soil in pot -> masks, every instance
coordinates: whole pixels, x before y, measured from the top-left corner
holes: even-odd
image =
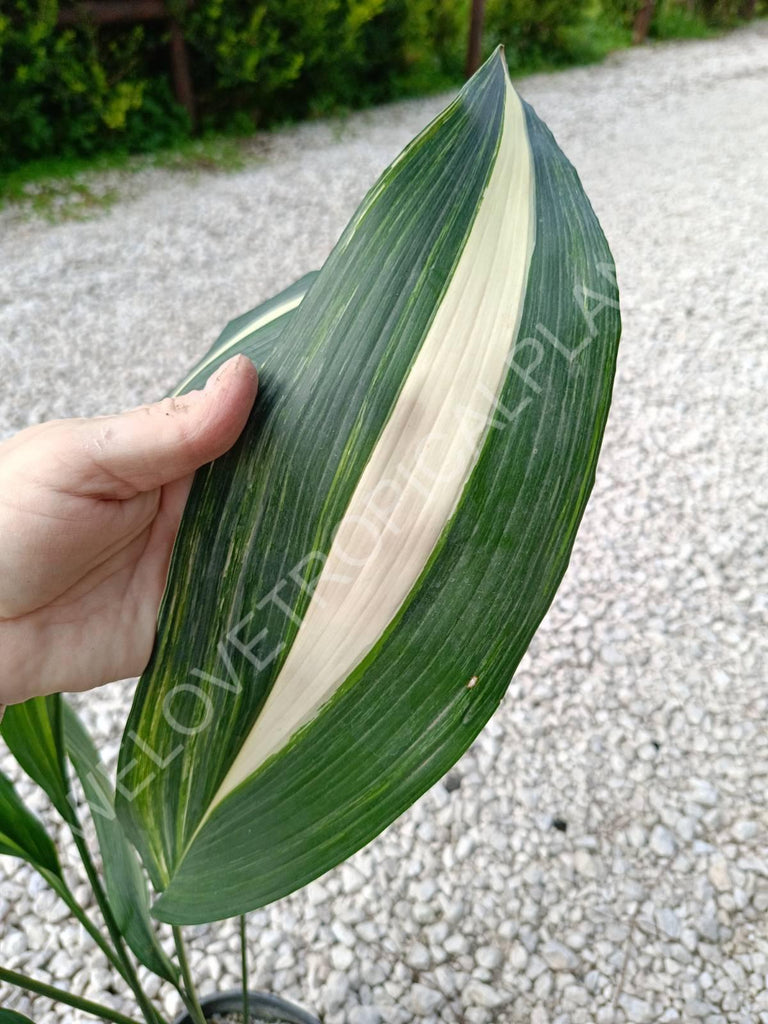
[[[242,1024],[243,1020],[242,1013],[237,1014],[233,1013],[231,1014],[217,1014],[212,1017],[208,1018],[210,1024]],[[255,1016],[251,1014],[248,1019],[248,1024],[274,1024],[280,1019],[273,1017],[267,1018],[259,1014]]]
[[[317,1018],[301,1008],[279,997],[265,993],[249,992],[250,1015],[247,1024],[320,1024]],[[242,1003],[242,993],[239,989],[224,993],[217,993],[201,1000],[201,1007],[207,1020],[214,1024],[243,1024]],[[179,1016],[173,1024],[193,1024],[186,1013]]]

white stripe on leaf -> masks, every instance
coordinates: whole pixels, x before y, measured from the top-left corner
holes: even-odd
[[[395,405],[366,466],[339,527],[295,640],[261,713],[212,803],[210,811],[284,745],[333,695],[380,638],[408,598],[455,509],[474,466],[506,376],[520,320],[535,237],[535,202],[532,158],[522,104],[507,79],[503,129],[490,178],[456,270]]]

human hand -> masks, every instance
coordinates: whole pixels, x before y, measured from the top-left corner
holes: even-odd
[[[203,390],[113,416],[53,421],[23,431],[0,445],[0,706],[57,691],[81,691],[113,680],[141,674],[149,659],[154,641],[158,610],[166,581],[171,553],[195,469],[228,451],[242,431],[254,401],[258,385],[256,369],[248,359],[239,355],[222,366]]]

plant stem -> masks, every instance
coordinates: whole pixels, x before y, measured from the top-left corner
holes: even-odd
[[[242,1000],[243,1024],[249,1024],[250,1019],[249,1002],[247,950],[246,937],[246,918],[244,914],[239,918],[241,953]]]
[[[40,872],[52,888],[67,906],[73,915],[91,937],[123,979],[127,981],[125,970],[121,961],[115,951],[106,941],[96,925],[92,922],[83,909],[77,902],[73,894],[63,879],[46,871]]]
[[[172,930],[179,963],[186,993],[185,1004],[195,1024],[206,1024],[206,1019],[197,996],[188,961],[181,931],[178,926],[173,926]]]
[[[108,1007],[74,995],[66,991],[35,980],[19,973],[0,967],[0,980],[25,990],[54,1000],[81,1010],[84,1012],[118,1024],[139,1024],[134,1019]]]
[[[136,996],[137,1001],[148,1024],[167,1024],[143,991],[134,967],[128,955],[123,938],[113,916],[110,906],[78,822],[71,827],[71,832],[115,949],[124,969],[121,973]]]

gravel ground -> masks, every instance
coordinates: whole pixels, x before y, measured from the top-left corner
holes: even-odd
[[[577,167],[610,239],[619,269],[625,325],[616,391],[597,484],[564,585],[494,720],[452,773],[365,851],[299,894],[250,916],[253,982],[316,1009],[328,1024],[475,1024],[700,1021],[710,1024],[768,1023],[768,693],[766,689],[768,582],[765,533],[768,469],[765,239],[768,235],[765,169],[768,135],[768,29],[764,23],[721,39],[621,53],[600,66],[529,78],[519,83]],[[47,417],[112,411],[160,395],[210,342],[225,321],[321,263],[364,192],[382,168],[443,103],[444,97],[391,106],[334,123],[308,125],[260,140],[245,170],[232,175],[154,171],[106,179],[124,198],[87,222],[52,225],[8,211],[0,215],[1,435]],[[26,868],[0,857],[0,962],[124,1008],[95,949],[65,919],[65,910]],[[190,930],[193,968],[204,993],[237,985],[236,930],[225,924]],[[125,682],[79,701],[107,756],[114,756],[133,687]],[[79,1014],[0,989],[0,1001],[31,1013],[39,1023],[86,1021]],[[160,991],[161,1005],[172,1015],[176,1000]]]

